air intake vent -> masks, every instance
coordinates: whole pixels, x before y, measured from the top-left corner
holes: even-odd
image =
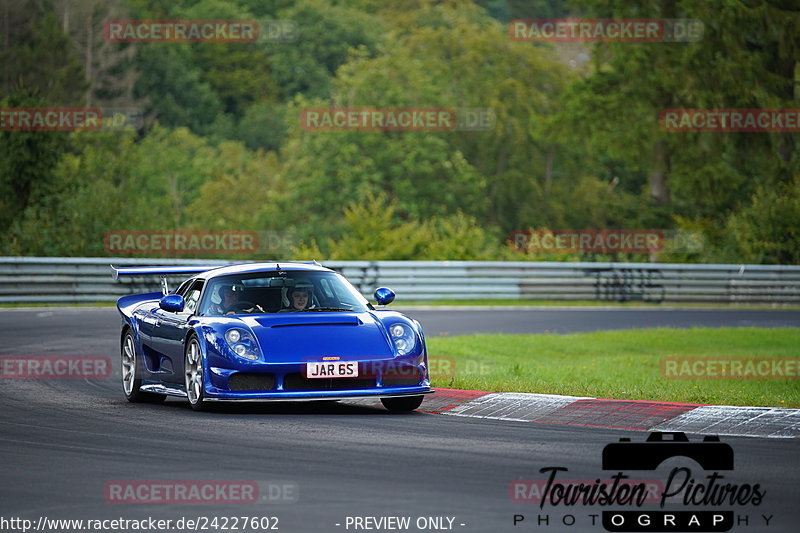
[[[242,372],[231,375],[228,381],[229,390],[238,392],[249,391],[268,391],[274,389],[275,385],[275,378],[273,374],[253,373],[240,373]]]

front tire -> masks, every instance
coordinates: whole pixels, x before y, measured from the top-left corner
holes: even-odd
[[[405,397],[381,398],[381,402],[387,410],[393,413],[404,413],[413,411],[419,407],[423,400],[423,396],[409,396]]]
[[[202,354],[199,342],[196,337],[192,336],[187,343],[185,353],[185,384],[187,396],[191,408],[196,411],[203,411],[208,409],[208,402],[204,400],[204,379]]]
[[[131,330],[128,330],[123,338],[121,349],[121,372],[123,391],[128,401],[134,403],[157,403],[165,400],[166,395],[144,392],[143,393],[140,389],[142,383],[139,356],[136,351],[134,338]]]

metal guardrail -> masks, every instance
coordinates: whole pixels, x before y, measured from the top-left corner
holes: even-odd
[[[368,298],[377,286],[389,286],[399,294],[399,301],[442,299],[511,299],[635,301],[649,302],[800,303],[800,266],[631,263],[495,262],[463,261],[330,261],[322,264],[341,272]],[[0,303],[71,303],[113,301],[125,294],[159,290],[159,277],[145,276],[113,281],[110,266],[197,264],[222,264],[232,262],[225,260],[178,260],[127,258],[80,258],[0,257]],[[171,286],[185,278],[177,277],[169,279]]]

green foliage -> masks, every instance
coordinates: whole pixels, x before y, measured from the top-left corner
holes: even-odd
[[[144,106],[146,124],[138,131],[65,133],[0,131],[0,250],[6,254],[103,255],[102,236],[109,230],[182,229],[292,231],[300,238],[297,255],[341,259],[646,260],[797,263],[800,158],[796,133],[677,133],[661,130],[658,113],[667,108],[797,108],[800,83],[800,13],[783,2],[698,2],[687,0],[474,0],[336,0],[279,0],[130,0],[101,6],[87,0],[62,4],[23,0],[0,15],[0,107],[75,106],[130,95],[133,107]],[[703,21],[706,31],[698,43],[521,43],[508,38],[508,19],[566,17],[693,18]],[[101,39],[102,18],[116,14],[137,19],[246,19],[294,21],[298,39],[287,42],[110,45]],[[516,253],[504,241],[511,230],[530,229],[674,229],[702,234],[700,249],[687,250],[671,244],[657,257]],[[418,107],[489,110],[495,121],[483,130],[423,131],[314,131],[301,128],[299,114],[307,107]],[[568,61],[583,53],[589,62]]]
[[[384,195],[374,196],[370,194],[361,202],[350,203],[344,210],[344,227],[340,238],[328,238],[321,247],[314,238],[309,244],[302,243],[294,250],[296,257],[337,259],[392,260],[432,259],[445,260],[473,260],[494,258],[500,252],[496,239],[477,224],[476,220],[460,212],[450,216],[436,216],[423,220],[413,218],[409,221],[398,223],[396,216],[397,202],[389,203]]]
[[[156,225],[153,229],[179,229],[185,226],[191,217],[189,206],[199,195],[201,186],[213,176],[216,170],[230,164],[220,157],[220,149],[210,145],[202,138],[194,135],[186,128],[171,130],[157,126],[135,146],[138,153],[137,164],[132,169],[132,173],[138,180],[142,196],[147,198],[152,221],[147,226]]]
[[[285,164],[283,179],[291,185],[283,209],[288,223],[303,224],[304,236],[326,237],[342,231],[341,214],[344,207],[352,201],[365,201],[369,197],[384,194],[398,205],[396,212],[399,218],[440,216],[460,210],[472,216],[480,216],[485,210],[483,177],[465,160],[463,154],[434,133],[420,132],[387,133],[375,132],[316,132],[297,129],[282,153]]]
[[[174,44],[163,47],[143,47],[139,49],[137,59],[141,74],[135,87],[135,95],[146,102],[146,112],[148,117],[168,127],[186,127],[197,133],[207,133],[222,111],[222,104],[218,95],[208,83],[202,80],[201,69],[193,64],[189,50],[186,45]]]
[[[260,149],[267,151],[272,150],[276,151],[283,146],[287,135],[287,105],[281,103],[261,102],[247,108],[234,133],[236,139],[240,140],[249,148],[253,150]]]
[[[489,15],[503,23],[507,23],[511,20],[515,19],[538,18],[550,18],[565,17],[569,15],[567,8],[562,0],[476,0],[476,4],[484,8]]]
[[[60,132],[16,131],[0,131],[0,232],[6,231],[27,205],[37,203],[52,184],[53,171],[65,146],[65,134]],[[0,99],[0,108],[11,107],[46,107],[46,101],[40,96],[34,96],[24,90],[18,90],[8,97]]]
[[[87,132],[71,134],[70,139],[70,151],[61,158],[54,172],[54,181],[48,194],[39,201],[28,206],[11,227],[8,240],[4,246],[6,254],[55,255],[82,255],[95,256],[104,255],[102,244],[103,235],[110,230],[133,228],[148,210],[147,202],[137,192],[138,184],[132,176],[132,169],[137,162],[137,153],[132,132],[118,134]]]
[[[800,167],[795,136],[787,133],[674,133],[662,131],[657,123],[660,111],[671,108],[796,108],[798,75],[797,62],[800,40],[796,29],[800,21],[800,13],[780,3],[700,2],[661,0],[638,1],[632,0],[584,0],[573,3],[587,15],[603,17],[634,17],[693,18],[705,23],[703,38],[699,42],[634,45],[630,43],[599,43],[593,47],[593,69],[584,79],[569,88],[562,113],[564,123],[575,127],[586,140],[589,153],[606,153],[639,171],[638,185],[648,188],[662,222],[677,217],[715,222],[708,227],[713,242],[723,230],[727,217],[747,203],[758,187],[787,183]]]
[[[382,24],[380,20],[366,12],[322,1],[300,0],[292,6],[278,12],[277,19],[293,21],[298,25],[297,41],[286,43],[268,43],[268,50],[272,74],[284,99],[294,98],[299,93],[309,98],[326,97],[330,94],[331,81],[337,70],[348,58],[348,53],[351,48],[363,47],[368,50],[375,50],[379,39]]]
[[[726,243],[729,247],[726,260],[734,262],[753,263],[800,264],[800,174],[791,183],[775,188],[762,186],[755,193],[749,206],[737,213],[730,215],[726,225]]]
[[[315,222],[311,227],[328,227],[337,232],[338,206],[379,192],[398,202],[398,216],[428,217],[461,212],[508,230],[534,223],[547,204],[547,162],[552,153],[557,153],[556,173],[569,174],[578,167],[569,164],[569,149],[557,150],[547,138],[545,123],[554,108],[563,70],[544,50],[509,41],[503,28],[476,9],[435,6],[411,14],[398,14],[400,32],[391,35],[381,54],[374,57],[359,51],[338,72],[330,104],[335,107],[439,107],[451,109],[488,108],[494,114],[497,124],[487,131],[412,132],[386,133],[303,131],[296,127],[284,151],[288,178],[297,184],[290,203]],[[299,101],[298,107],[316,107],[324,103]],[[574,185],[566,182],[558,186],[569,189]]]
[[[227,229],[244,230],[281,229],[280,223],[265,221],[261,214],[265,205],[271,205],[280,193],[278,178],[280,166],[274,153],[250,152],[239,142],[225,142],[218,145],[215,150],[215,164],[210,169],[210,174],[199,188],[199,194],[189,207],[187,217],[188,225],[197,230],[223,230]]]
[[[7,7],[5,15],[14,18],[6,21],[1,30],[9,29],[13,31],[8,37],[15,37],[11,44],[0,48],[0,64],[2,68],[0,75],[0,96],[9,96],[15,89],[39,95],[43,106],[78,106],[84,103],[87,86],[79,57],[68,37],[62,30],[54,13],[43,13],[32,7],[30,2],[24,2],[32,12],[10,13]],[[26,21],[23,14],[29,15]]]
[[[214,146],[183,128],[172,130],[157,126],[147,136],[137,142],[133,131],[107,133],[87,132],[71,134],[70,152],[63,156],[54,172],[54,183],[40,201],[27,207],[11,226],[4,253],[42,255],[104,255],[103,239],[106,232],[135,230],[232,229],[241,230],[258,229],[253,220],[264,198],[257,193],[275,164],[274,158],[247,151],[241,144],[229,142]]]

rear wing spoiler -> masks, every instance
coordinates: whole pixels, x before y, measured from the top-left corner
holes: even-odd
[[[169,275],[191,274],[200,273],[225,266],[231,266],[231,264],[221,264],[219,265],[181,265],[159,266],[137,267],[116,267],[110,265],[113,271],[113,280],[118,280],[120,276],[131,276],[154,275],[164,276]],[[277,261],[276,265],[280,263],[289,264],[308,264],[322,266],[314,259],[313,261]]]
[[[182,265],[164,266],[142,267],[122,267],[118,268],[111,265],[113,272],[113,280],[118,280],[120,276],[132,276],[155,275],[161,276],[161,288],[163,296],[169,294],[169,287],[165,276],[169,275],[192,274],[205,272],[226,265]]]
[[[169,290],[166,278],[167,275],[174,275],[202,273],[210,270],[230,265],[223,264],[221,265],[180,265],[160,266],[138,267],[116,267],[110,265],[113,271],[113,278],[116,282],[122,276],[146,276],[148,275],[161,276],[161,281],[162,291],[164,295],[168,294]],[[315,261],[280,261],[286,264],[296,263],[305,264],[311,264],[321,266],[319,262]]]
[[[204,272],[227,265],[182,265],[162,266],[140,267],[122,267],[118,268],[111,265],[113,272],[113,279],[118,280],[120,276],[134,276],[153,275],[164,276],[169,275],[192,274]]]

